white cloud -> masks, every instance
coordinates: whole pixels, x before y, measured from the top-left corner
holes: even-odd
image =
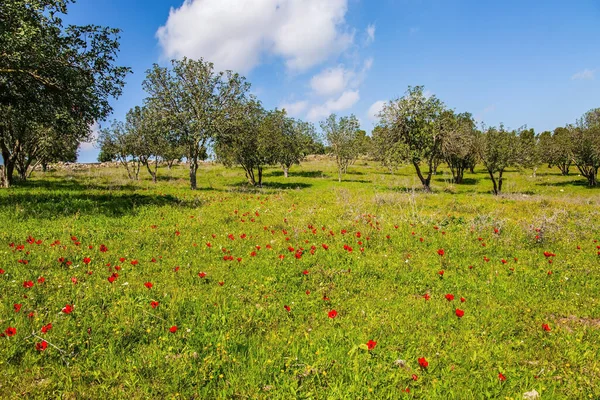
[[[387,103],[384,101],[380,100],[378,101],[377,101],[371,105],[368,111],[368,116],[371,121],[376,121],[380,118],[379,117],[378,115],[383,108],[383,106]]]
[[[290,116],[294,117],[298,116],[304,112],[308,107],[308,101],[297,101],[299,102],[287,103],[282,103],[280,106],[281,109],[285,109]]]
[[[312,89],[317,95],[324,96],[329,96],[336,95],[344,91],[354,75],[352,71],[347,70],[342,66],[338,66],[338,67],[326,69],[311,79],[310,84]]]
[[[79,149],[83,151],[87,151],[95,149],[95,145],[97,141],[99,134],[100,127],[99,127],[98,123],[94,123],[91,128],[91,132],[89,140],[85,142],[81,142],[79,146]]]
[[[307,118],[312,121],[317,121],[328,116],[333,113],[345,110],[355,105],[360,98],[359,91],[357,90],[348,90],[341,94],[338,98],[329,100],[321,105],[313,106],[308,113]]]
[[[373,43],[375,39],[375,34],[376,28],[374,24],[370,24],[366,29],[367,39],[366,38],[366,43],[367,45]]]
[[[595,78],[595,74],[596,70],[587,69],[587,68],[582,71],[576,73],[570,78],[573,80],[592,80]]]
[[[290,70],[304,70],[320,63],[332,56],[340,54],[352,44],[354,39],[353,33],[348,31],[345,21],[345,15],[347,11],[347,0],[187,0],[178,8],[171,8],[168,19],[165,24],[159,28],[156,34],[165,57],[178,58],[185,56],[192,58],[203,58],[208,61],[214,62],[217,69],[232,69],[239,72],[246,73],[259,64],[263,55],[270,54],[282,57]]]

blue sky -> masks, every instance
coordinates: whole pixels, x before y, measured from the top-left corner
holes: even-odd
[[[600,106],[600,3],[595,0],[557,1],[302,0],[189,0],[184,4],[183,0],[78,0],[69,10],[65,23],[106,25],[123,29],[119,64],[133,67],[122,97],[115,101],[113,118],[122,119],[129,108],[141,104],[144,94],[141,85],[145,71],[155,62],[164,64],[171,58],[185,56],[213,61],[219,69],[231,68],[243,73],[252,84],[252,90],[268,108],[285,106],[294,116],[316,122],[331,111],[341,115],[355,113],[365,129],[370,132],[375,123],[373,114],[383,102],[401,96],[409,85],[422,85],[456,111],[469,111],[479,120],[489,125],[504,124],[515,129],[525,124],[539,132],[572,122],[586,111]],[[81,148],[79,162],[95,161],[98,151],[88,144]]]

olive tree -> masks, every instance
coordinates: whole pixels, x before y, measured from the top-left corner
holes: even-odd
[[[598,183],[598,171],[600,168],[600,108],[590,110],[586,113],[578,120],[574,126],[570,127],[571,135],[571,140],[573,147],[573,162],[577,167],[580,172],[587,180],[589,186],[596,186]]]
[[[101,26],[63,26],[60,14],[66,14],[69,0],[3,0],[0,9],[0,19],[2,26],[0,30],[0,103],[0,150],[4,163],[2,184],[7,187],[12,183],[15,169],[19,161],[22,176],[25,165],[32,164],[39,153],[35,148],[42,135],[51,132],[52,141],[42,140],[46,143],[52,143],[58,147],[71,146],[74,140],[78,142],[88,139],[93,124],[106,118],[112,111],[110,101],[121,94],[125,76],[130,72],[129,68],[115,65],[119,47],[119,30]]]
[[[342,175],[346,173],[349,165],[356,160],[361,153],[363,141],[365,134],[360,128],[360,124],[357,118],[353,115],[337,118],[336,114],[331,114],[327,119],[320,122],[320,125],[328,144],[335,158],[338,171],[338,181],[341,183]]]
[[[450,110],[442,112],[440,119],[443,132],[441,150],[441,156],[448,165],[451,171],[454,183],[459,184],[463,182],[464,172],[476,163],[477,151],[477,139],[475,123],[470,113],[465,113],[457,114]]]
[[[479,157],[483,163],[489,175],[493,185],[493,192],[496,196],[502,192],[503,180],[503,175],[507,167],[518,165],[518,154],[517,149],[518,143],[518,139],[515,131],[509,131],[501,124],[498,128],[494,127],[488,127],[483,129],[478,139],[477,151]]]
[[[437,159],[441,158],[443,133],[440,117],[445,107],[443,103],[433,95],[425,96],[423,86],[409,87],[404,96],[385,104],[379,115],[380,119],[380,125],[386,128],[389,132],[390,146],[400,143],[405,153],[407,161],[413,165],[425,191],[430,191],[431,178],[434,171],[434,165]],[[422,168],[426,167],[426,173]]]
[[[189,164],[190,189],[197,189],[197,174],[199,162],[206,153],[206,149],[218,132],[227,129],[234,108],[246,95],[251,85],[243,77],[231,71],[216,72],[213,64],[202,59],[194,60],[184,58],[180,60],[172,60],[170,68],[155,64],[147,73],[143,86],[149,96],[147,100],[153,103],[169,131],[176,135],[176,142],[186,149],[186,157]]]

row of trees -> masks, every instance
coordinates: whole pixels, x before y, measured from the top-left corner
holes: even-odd
[[[491,179],[494,193],[499,194],[502,190],[504,171],[510,167],[533,169],[533,175],[541,163],[559,167],[563,174],[568,174],[570,165],[575,165],[591,186],[597,185],[600,162],[600,109],[591,110],[574,124],[538,135],[531,129],[522,128],[512,131],[501,125],[497,127],[482,126],[479,130],[470,114],[451,111],[435,96],[425,96],[423,86],[409,87],[404,97],[386,103],[379,116],[380,120],[372,135],[372,155],[390,168],[405,162],[412,164],[425,190],[430,191],[431,179],[440,163],[447,163],[456,184],[462,183],[465,170],[472,170],[479,161],[484,165]]]
[[[79,143],[89,137],[94,123],[107,117],[112,111],[109,101],[121,94],[125,76],[130,72],[129,68],[116,65],[116,58],[119,48],[119,30],[92,25],[82,26],[63,26],[60,15],[66,13],[69,0],[2,0],[0,12],[0,150],[4,164],[0,178],[0,185],[6,187],[11,186],[16,171],[21,179],[25,180],[35,166],[40,164],[45,167],[48,163],[59,160],[74,161]]]
[[[137,179],[141,165],[145,166],[155,182],[159,160],[163,160],[170,164],[185,157],[189,165],[190,187],[196,189],[199,162],[207,158],[209,149],[218,160],[228,166],[238,165],[242,167],[250,184],[262,186],[263,168],[268,165],[279,165],[286,177],[291,166],[298,163],[305,155],[319,151],[319,143],[315,129],[312,124],[288,117],[285,110],[266,110],[257,98],[249,93],[250,85],[243,77],[231,71],[216,72],[212,63],[184,58],[180,60],[173,60],[170,67],[162,67],[155,64],[147,73],[143,86],[148,95],[143,104],[127,112],[126,122],[114,121],[109,127],[102,129],[99,139],[101,161],[120,161],[127,169],[130,178]]]

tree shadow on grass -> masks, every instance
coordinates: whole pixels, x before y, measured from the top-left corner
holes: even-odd
[[[571,180],[560,182],[540,182],[536,183],[537,186],[556,187],[569,187],[567,186],[582,187],[588,189],[595,190],[593,189],[600,190],[600,185],[593,186],[589,186],[587,180],[583,177],[577,180]]]
[[[329,177],[328,175],[323,173],[324,172],[320,170],[312,171],[296,171],[290,170],[288,173],[289,177],[295,177],[318,178],[325,178]],[[265,177],[284,177],[283,171],[271,171],[262,175]]]
[[[451,184],[459,186],[466,185],[476,185],[479,183],[480,179],[470,178],[463,178],[462,182],[460,183],[454,183],[452,182],[452,178],[437,177],[433,179],[433,181],[438,182],[447,182]]]
[[[13,187],[13,189],[19,190],[24,188],[29,189],[38,189],[60,191],[78,191],[101,190],[119,190],[134,191],[137,189],[131,181],[124,184],[111,183],[109,184],[87,183],[83,183],[78,180],[71,178],[66,178],[64,179],[36,179],[24,181],[17,181]]]
[[[167,206],[193,208],[201,206],[203,201],[197,198],[189,200],[183,200],[171,195],[158,195],[112,192],[104,193],[58,192],[54,191],[45,193],[33,192],[11,193],[7,196],[0,196],[0,210],[6,210],[12,212],[17,211],[21,218],[51,219],[64,216],[71,216],[76,214],[85,215],[103,215],[111,217],[120,217],[136,213],[138,209],[147,206]]]
[[[262,183],[262,187],[252,186],[245,181],[241,181],[232,185],[230,185],[231,191],[240,192],[263,192],[266,190],[284,190],[305,189],[313,186],[307,183],[297,182],[276,182],[268,181]]]

